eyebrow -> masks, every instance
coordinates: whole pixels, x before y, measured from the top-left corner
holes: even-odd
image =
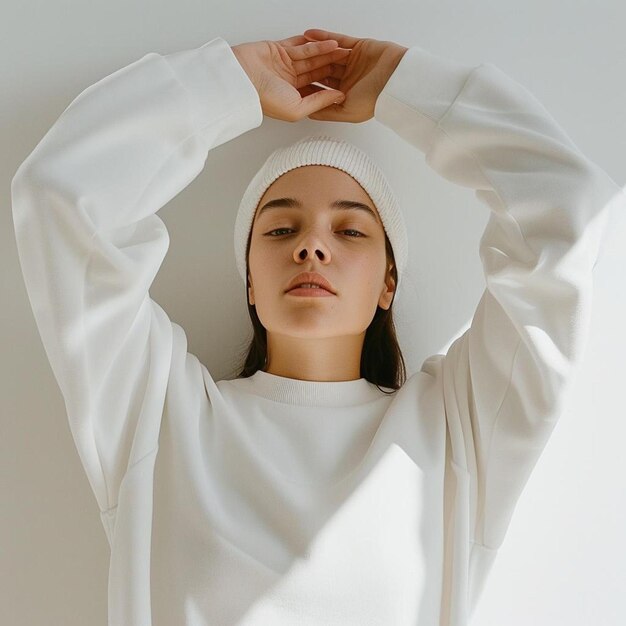
[[[330,207],[335,210],[360,210],[364,211],[368,214],[378,223],[378,220],[374,211],[368,206],[360,202],[349,200],[336,200],[330,204]],[[303,205],[300,201],[294,198],[284,197],[268,201],[261,208],[258,213],[258,217],[265,211],[274,208],[282,208],[282,207],[302,209]]]

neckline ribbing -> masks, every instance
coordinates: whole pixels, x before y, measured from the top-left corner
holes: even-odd
[[[290,404],[304,406],[341,407],[362,404],[386,396],[376,385],[363,378],[346,381],[309,381],[280,376],[266,372],[258,369],[252,376],[245,378],[236,378],[231,381],[249,393],[275,401]],[[385,391],[393,391],[388,388],[382,387]]]

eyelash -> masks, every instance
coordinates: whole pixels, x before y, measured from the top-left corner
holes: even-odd
[[[359,233],[358,237],[353,235],[350,237],[357,238],[365,237],[365,235],[359,231],[358,231],[354,229],[345,229],[341,231],[338,232],[350,232]],[[272,235],[271,233],[282,230],[291,230],[293,229],[285,228],[277,228],[267,233],[266,236],[274,237],[278,237],[283,235]]]

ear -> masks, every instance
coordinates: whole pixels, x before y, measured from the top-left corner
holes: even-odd
[[[383,309],[388,310],[392,303],[395,292],[395,282],[391,274],[391,269],[394,265],[390,265],[385,282],[385,289],[383,290],[379,299],[378,306]]]

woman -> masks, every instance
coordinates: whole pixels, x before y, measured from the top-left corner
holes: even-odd
[[[109,623],[121,626],[190,624],[463,625],[474,609],[523,488],[552,431],[584,346],[591,311],[592,273],[610,202],[624,196],[604,171],[586,159],[538,101],[494,65],[465,66],[413,47],[314,29],[288,39],[229,45],[218,36],[199,48],[166,55],[151,53],[93,84],[74,99],[20,167],[12,182],[13,215],[20,261],[37,325],[65,401],[71,430],[96,498],[110,545]],[[217,382],[188,349],[185,333],[148,294],[170,240],[157,211],[202,172],[208,151],[262,124],[263,115],[290,122],[302,119],[356,123],[375,118],[425,154],[427,164],[446,179],[471,189],[492,211],[479,247],[487,285],[469,329],[442,355],[433,355],[405,381],[390,311],[406,258],[405,230],[383,176],[357,148],[328,136],[307,138],[272,153],[242,199],[235,231],[236,264],[245,283],[255,334],[241,375]],[[329,288],[319,296],[311,281]]]

